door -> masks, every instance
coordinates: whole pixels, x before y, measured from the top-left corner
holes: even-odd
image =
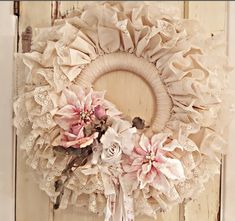
[[[80,220],[82,221],[103,220],[102,217],[98,217],[85,211],[84,209],[70,208],[66,210],[53,210],[53,206],[44,192],[41,191],[32,177],[32,171],[26,165],[21,151],[16,146],[16,221],[75,221]],[[193,200],[174,207],[170,212],[158,214],[158,221],[214,221],[220,219],[220,202],[221,176],[217,175],[206,186],[205,191],[201,194],[197,200]],[[152,96],[147,85],[141,81],[138,77],[130,75],[126,75],[119,78],[115,74],[102,77],[95,83],[95,88],[100,89],[106,89],[110,100],[117,104],[126,115],[131,114],[135,109],[136,103],[143,103],[142,107],[149,106],[153,107]],[[22,35],[24,39],[23,48],[27,50],[27,43],[30,39],[30,28],[26,34],[22,34],[28,26],[33,28],[51,25],[55,19],[60,17],[77,8],[85,2],[65,1],[43,1],[39,2],[35,1],[24,1],[19,3],[19,25],[18,30],[20,39],[18,49],[22,51]],[[154,2],[154,7],[159,6],[173,12],[177,16],[181,18],[190,18],[199,20],[203,24],[209,37],[221,33],[226,33],[227,15],[227,2],[204,2],[164,1]],[[131,82],[129,86],[128,93],[133,103],[126,103],[117,96],[117,90],[113,85],[123,85],[121,81],[125,81]],[[152,116],[151,107],[147,110],[143,109],[138,110],[148,119]],[[126,95],[127,89],[123,87],[118,89]],[[152,220],[146,217],[140,217],[139,220]],[[142,91],[146,91],[145,96],[142,95]]]

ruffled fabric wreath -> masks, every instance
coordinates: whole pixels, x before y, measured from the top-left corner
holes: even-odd
[[[133,220],[135,215],[142,214],[155,217],[158,211],[167,210],[174,204],[193,197],[203,189],[203,185],[210,177],[219,172],[220,156],[224,149],[225,142],[221,135],[223,131],[222,116],[229,108],[225,100],[228,68],[224,57],[216,52],[218,39],[207,39],[203,37],[201,29],[195,21],[174,19],[162,10],[154,9],[143,4],[113,3],[93,3],[65,19],[57,20],[54,26],[39,29],[34,39],[31,52],[18,55],[24,63],[24,68],[19,74],[25,78],[25,84],[14,104],[15,117],[14,121],[21,144],[21,148],[25,150],[27,163],[37,171],[40,188],[46,192],[54,203],[54,208],[65,208],[70,204],[78,206],[87,206],[90,211],[104,216],[106,221],[113,220]],[[155,112],[149,129],[145,124],[144,120],[136,116],[131,123],[127,121],[113,104],[105,99],[105,93],[92,90],[92,84],[99,76],[116,70],[130,71],[142,77],[150,86],[155,97]]]

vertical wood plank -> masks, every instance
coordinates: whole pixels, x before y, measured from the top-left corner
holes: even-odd
[[[33,175],[34,171],[26,165],[23,151],[17,148],[17,169],[16,192],[16,221],[32,221],[30,220],[39,221],[52,221],[53,215],[51,207],[49,200],[47,196],[44,192],[40,190],[38,185],[35,181]],[[20,42],[19,48],[21,52],[21,35],[27,26],[31,26],[33,28],[37,27],[41,27],[50,25],[51,19],[50,2],[24,1],[20,3],[19,31]]]
[[[189,1],[189,18],[198,20],[203,26],[208,34],[209,36],[212,32],[214,34],[223,33],[226,31],[227,17],[227,5],[226,1],[201,1],[203,2],[195,1]]]
[[[146,4],[150,4],[156,7],[160,7],[166,9],[170,12],[172,12],[173,15],[177,17],[183,17],[184,9],[184,5],[182,1],[144,1]],[[96,1],[61,1],[60,4],[60,11],[61,15],[68,13],[74,9],[78,9],[85,5],[93,2],[98,2]]]
[[[20,52],[22,48],[21,41],[21,35],[29,25],[30,27],[35,28],[43,27],[51,25],[51,2],[49,1],[45,2],[41,1],[23,1],[21,2],[20,3],[20,7],[19,26],[19,35],[20,39],[19,44],[19,48]],[[35,33],[35,29],[33,29],[33,36]]]
[[[13,78],[14,56],[16,41],[16,32],[17,18],[13,14],[13,2],[1,2],[0,13],[0,51],[1,49],[0,58],[0,65],[1,69],[0,76],[0,88],[1,92],[0,101],[0,109],[1,107],[0,116],[0,183],[0,220],[14,221],[15,215],[15,201],[14,197],[15,193],[15,165],[14,160],[15,156],[14,143],[14,131],[12,125],[12,116]]]
[[[205,192],[201,193],[198,199],[192,201],[187,203],[184,209],[184,221],[198,221],[196,220],[205,221],[212,221],[219,220],[220,200],[220,176],[216,176],[210,180],[206,185]],[[218,1],[219,2],[211,1],[207,1],[199,2],[195,1],[190,1],[186,4],[188,4],[188,17],[191,19],[195,19],[199,21],[203,26],[205,30],[209,37],[212,33],[215,35],[223,33],[226,34],[227,11],[227,7],[226,2]]]
[[[235,123],[235,119],[233,119],[229,128],[228,139],[228,149],[227,154],[224,158],[224,180],[223,191],[224,195],[223,199],[224,201],[222,213],[221,221],[233,221],[234,219],[235,197],[235,173],[234,166],[235,158],[234,145]],[[235,2],[230,1],[228,4],[228,54],[230,61],[231,65],[233,65],[233,69],[235,66],[235,40],[234,42],[235,36]],[[231,74],[230,79],[233,92],[234,94],[235,90],[235,69],[234,69]]]
[[[219,209],[220,201],[219,202],[220,196],[219,198],[220,190],[220,177],[221,176],[217,175],[209,181],[205,186],[205,190],[203,193],[202,192],[198,198],[189,202],[185,205],[185,214],[184,212],[185,221],[199,221],[197,220],[204,221],[219,221],[218,217],[219,213]]]

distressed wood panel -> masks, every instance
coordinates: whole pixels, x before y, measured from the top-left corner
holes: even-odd
[[[199,221],[197,220],[204,221],[219,221],[219,209],[220,201],[219,203],[220,185],[220,175],[217,175],[209,181],[205,186],[205,191],[201,193],[199,197],[198,198],[187,203],[185,206],[184,220],[187,221]]]
[[[186,15],[188,14],[189,19],[196,19],[202,24],[205,29],[208,36],[220,34],[224,33],[226,36],[227,12],[227,3],[222,1],[207,1],[199,2],[195,1],[191,1],[187,3]],[[216,176],[210,180],[206,185],[205,191],[200,194],[199,198],[187,203],[184,209],[184,221],[198,221],[196,220],[205,221],[212,221],[219,220],[220,202],[220,176]]]
[[[224,159],[224,179],[224,183],[223,190],[224,196],[223,213],[224,211],[221,221],[233,221],[234,219],[235,197],[235,175],[234,164],[235,158],[234,145],[235,123],[235,119],[233,119],[229,128],[228,139],[228,149],[227,154]],[[229,4],[228,13],[228,55],[230,59],[231,64],[235,67],[235,40],[234,42],[235,36],[235,2],[230,1],[228,4]],[[231,76],[230,80],[232,87],[233,91],[235,91],[235,68],[231,74]]]
[[[145,3],[150,4],[157,7],[162,7],[168,10],[173,13],[174,16],[179,17],[183,17],[184,11],[184,5],[183,1],[155,1],[157,2],[149,1],[145,1]],[[61,15],[63,15],[71,11],[71,10],[81,8],[81,7],[89,2],[89,3],[93,2],[97,2],[95,1],[61,1],[59,7],[59,8]]]
[[[17,19],[13,14],[13,2],[1,2],[0,5],[0,49],[0,65],[1,69],[0,76],[0,89],[1,93],[0,100],[0,123],[1,121],[0,128],[0,220],[14,221],[15,211],[15,197],[14,199],[15,191],[15,164],[14,160],[15,156],[14,143],[15,142],[14,135],[14,130],[12,126],[12,108],[13,92],[14,88],[12,87],[13,83],[14,55],[16,47]]]
[[[226,31],[227,17],[227,5],[226,1],[190,1],[188,4],[188,15],[190,19],[195,19],[199,21],[203,26],[208,34],[209,36],[211,33],[215,34],[222,33]]]
[[[23,152],[17,147],[17,168],[16,172],[17,176],[16,185],[16,221],[51,221],[53,215],[50,203],[48,198],[44,192],[40,190],[33,176],[34,171],[25,164],[25,160]],[[50,25],[51,19],[50,2],[22,1],[24,2],[20,2],[19,30],[20,44],[21,42],[21,35],[27,26],[36,27],[42,27],[48,25]],[[21,52],[21,43],[19,46]]]
[[[31,170],[26,166],[21,152],[18,149],[17,154],[17,202],[16,209],[17,217],[16,221],[25,221],[38,220],[63,221],[68,220],[72,221],[79,220],[86,220],[90,221],[103,219],[88,213],[82,208],[71,207],[65,210],[52,211],[49,201],[45,193],[39,190],[38,186],[31,178]],[[147,106],[152,107],[153,105],[148,86],[144,84],[138,77],[127,75],[125,77],[126,82],[131,82],[130,89],[126,90],[125,84],[121,82],[125,80],[114,75],[107,75],[99,79],[95,84],[95,88],[100,89],[106,89],[108,97],[118,105],[120,104],[121,108],[126,115],[131,115],[132,111],[137,108],[135,105],[144,103],[143,107]],[[215,34],[219,32],[223,32],[226,22],[226,2],[188,2],[185,9],[183,1],[160,1],[153,4],[167,9],[173,12],[176,16],[181,17],[186,14],[191,18],[195,18],[202,22],[206,29],[209,36],[212,32]],[[208,184],[205,192],[201,195],[199,199],[188,203],[184,206],[175,206],[172,211],[159,214],[158,220],[163,221],[193,221],[197,219],[201,221],[215,221],[219,207],[219,183],[220,177],[218,176],[213,181]],[[55,8],[50,8],[56,6],[49,1],[47,2],[21,2],[20,21],[19,32],[22,33],[28,25],[35,27],[41,27],[51,24],[51,13],[57,16],[65,14],[69,11],[80,7],[85,2],[69,1],[63,1],[57,6],[59,10],[54,12]],[[151,115],[151,108],[141,108],[137,114],[141,114],[148,119]],[[131,105],[126,100],[120,100],[120,94],[118,97],[118,89],[123,95],[128,94],[130,100],[136,101]],[[137,220],[152,220],[145,217],[141,217]],[[209,189],[210,185],[214,187]]]

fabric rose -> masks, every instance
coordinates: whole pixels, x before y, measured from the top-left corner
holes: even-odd
[[[102,136],[101,141],[103,145],[103,150],[101,156],[102,161],[109,163],[114,163],[120,161],[120,160],[122,156],[122,152],[126,154],[128,154],[132,152],[134,145],[134,135],[136,132],[136,128],[132,128],[130,123],[122,120],[121,119],[117,119],[113,118],[112,126],[107,129],[106,133]]]
[[[174,140],[169,143],[165,144],[167,141],[167,134],[160,133],[155,135],[150,139],[143,134],[141,136],[137,146],[133,150],[130,156],[130,162],[123,165],[124,171],[128,173],[135,173],[142,190],[147,184],[163,192],[168,192],[171,187],[169,180],[179,180],[181,181],[185,179],[183,167],[181,163],[178,159],[174,159],[170,153],[176,149],[174,148],[181,148],[175,140]]]

